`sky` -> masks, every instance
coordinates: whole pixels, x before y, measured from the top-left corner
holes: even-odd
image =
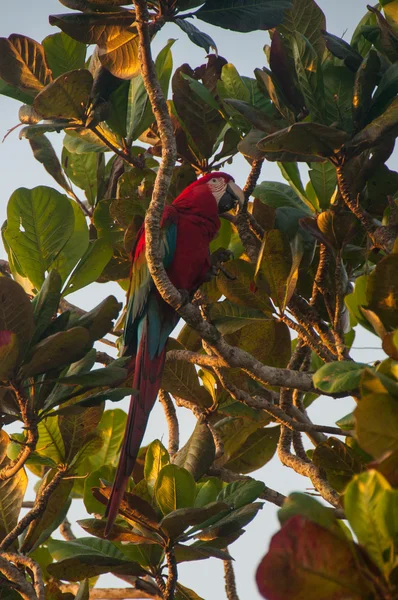
[[[235,560],[238,593],[242,599],[260,600],[260,596],[255,585],[254,574],[260,560],[267,550],[271,536],[279,529],[276,513],[278,508],[267,502],[254,521],[246,527],[246,533],[229,548]],[[0,208],[0,224],[5,218],[8,198],[17,187],[32,188],[39,185],[56,186],[55,182],[34,159],[27,140],[18,140],[18,129],[0,145],[0,173],[1,185]],[[48,35],[59,31],[48,24],[48,15],[68,12],[58,0],[42,0],[34,3],[30,0],[19,0],[3,6],[0,22],[0,36],[7,37],[12,33],[20,33],[40,41]],[[221,55],[235,65],[241,75],[252,76],[254,68],[261,67],[267,63],[262,48],[269,41],[266,32],[243,34],[221,30],[201,22],[196,22],[200,29],[211,35],[216,42]],[[179,565],[179,579],[182,584],[195,590],[197,594],[206,600],[217,600],[225,597],[222,562],[216,559]],[[365,13],[368,0],[317,0],[326,16],[328,31],[349,41],[356,25]],[[169,38],[178,38],[172,50],[176,67],[187,61],[193,68],[205,62],[205,52],[190,43],[182,31],[169,23],[154,41],[154,55],[161,49]],[[304,491],[311,487],[311,483],[280,464],[279,459],[275,458],[253,476],[269,486],[285,494],[295,491]],[[314,423],[333,425],[337,419],[348,413],[352,406],[349,401],[333,400],[320,397],[311,407],[310,415]],[[69,296],[69,300],[85,309],[90,309],[109,294],[115,294],[120,301],[124,302],[124,293],[117,284],[95,285]],[[352,355],[357,361],[372,362],[384,356],[378,338],[363,331],[357,333]],[[19,102],[0,96],[0,140],[18,121]],[[156,405],[151,417],[144,443],[160,437],[167,446],[167,435],[164,417],[160,405]],[[179,409],[182,443],[189,437],[194,425],[194,417],[184,409]],[[237,182],[243,186],[250,168],[243,158],[239,158],[230,169]],[[263,166],[262,180],[283,181],[278,167],[271,162]],[[73,519],[85,518],[84,508],[80,502],[74,500]],[[121,581],[104,575],[99,582],[101,586],[111,585],[125,587]],[[53,134],[51,140],[56,148],[61,149],[61,135]],[[84,536],[84,532],[75,526],[74,530],[77,535]],[[125,400],[118,405],[126,410],[129,402]]]

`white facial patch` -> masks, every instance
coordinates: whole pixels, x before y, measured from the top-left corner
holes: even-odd
[[[214,177],[208,181],[208,185],[212,194],[213,194],[217,203],[217,205],[225,192],[227,187],[227,184],[223,177]]]

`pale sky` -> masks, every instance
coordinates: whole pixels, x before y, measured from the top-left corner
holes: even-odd
[[[260,560],[267,550],[270,538],[279,528],[274,505],[266,503],[260,513],[246,528],[246,533],[229,548],[235,562],[238,594],[242,600],[260,600],[253,576]],[[39,185],[58,186],[34,158],[27,140],[18,141],[18,129],[0,145],[0,172],[1,180],[0,223],[5,219],[8,198],[17,187],[32,188]],[[25,34],[39,41],[58,30],[48,25],[48,15],[67,12],[66,8],[56,0],[42,0],[34,3],[30,0],[20,0],[1,9],[0,36],[6,37],[13,33]],[[213,37],[222,56],[235,65],[241,75],[252,76],[254,68],[264,66],[266,62],[262,47],[269,41],[266,32],[243,34],[225,31],[197,21],[196,25]],[[206,600],[218,600],[225,597],[222,562],[214,559],[192,563],[185,563],[179,566],[179,579],[182,584],[189,587]],[[325,13],[328,31],[349,41],[356,24],[365,13],[368,0],[318,0],[319,5]],[[169,38],[178,38],[177,43],[172,47],[175,67],[187,61],[193,68],[205,62],[205,51],[193,46],[178,27],[170,24],[157,36],[154,45],[155,55]],[[310,488],[311,483],[279,464],[279,459],[276,458],[252,475],[283,494]],[[319,398],[310,408],[310,415],[314,423],[332,425],[351,410],[352,404],[348,401]],[[117,284],[97,284],[68,297],[71,301],[86,309],[91,308],[109,294],[114,294],[124,302],[124,294]],[[365,362],[372,362],[383,356],[378,338],[365,332],[358,333],[354,345],[353,358]],[[0,140],[10,127],[18,123],[19,102],[0,96]],[[150,420],[145,440],[150,441],[158,436],[167,446],[167,435],[161,405],[156,405]],[[239,184],[243,185],[250,168],[242,157],[235,161],[230,170]],[[182,443],[190,436],[194,423],[194,417],[179,408]],[[263,168],[262,180],[282,180],[278,166],[268,162]],[[82,503],[74,500],[74,508],[71,514],[74,519],[85,518],[86,514]],[[105,576],[101,578],[101,586],[110,585],[124,587],[120,580]],[[62,141],[61,135],[53,134],[50,139],[58,149]],[[74,530],[78,536],[87,535],[75,525]],[[127,410],[128,403],[127,399],[117,405]]]

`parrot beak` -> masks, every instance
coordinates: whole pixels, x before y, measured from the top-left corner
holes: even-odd
[[[218,203],[218,212],[221,214],[227,212],[236,206],[236,204],[243,205],[244,201],[244,192],[235,182],[231,181],[227,185],[226,190],[223,195],[220,199]]]

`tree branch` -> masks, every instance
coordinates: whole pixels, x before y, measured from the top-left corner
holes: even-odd
[[[168,570],[168,577],[166,583],[166,587],[164,593],[164,600],[173,600],[174,598],[175,591],[178,578],[177,562],[176,561],[173,547],[170,546],[165,553]]]
[[[174,405],[169,393],[162,389],[159,392],[159,399],[163,407],[168,427],[168,451],[171,458],[178,452],[179,446],[179,425]]]
[[[44,600],[44,596],[38,596],[32,584],[27,581],[19,569],[11,564],[9,558],[5,558],[4,554],[0,554],[0,572],[8,581],[10,583],[10,587],[16,590],[24,600]],[[7,555],[11,557],[11,554]]]
[[[372,218],[366,210],[362,208],[358,201],[352,196],[350,188],[346,180],[344,172],[344,163],[341,159],[334,162],[336,168],[337,182],[340,194],[344,202],[349,209],[357,218],[361,223],[374,246],[383,250],[388,254],[392,251],[397,234],[396,226],[377,226]]]
[[[239,600],[239,597],[237,593],[235,574],[233,568],[233,564],[231,560],[223,560],[224,572],[225,588],[227,599],[230,600]]]
[[[22,448],[16,459],[12,460],[4,467],[0,471],[0,481],[6,480],[14,476],[21,469],[36,447],[38,439],[38,429],[36,417],[30,406],[29,399],[25,397],[20,390],[14,388],[14,392],[20,409],[22,421],[27,434],[26,441],[22,444]]]

